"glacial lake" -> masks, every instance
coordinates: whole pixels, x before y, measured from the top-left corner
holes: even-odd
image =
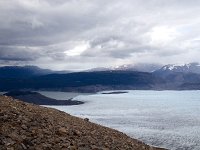
[[[80,100],[86,103],[82,105],[72,106],[49,106],[66,112],[72,115],[84,118],[89,118],[91,122],[93,122],[109,127],[116,129],[125,133],[131,137],[138,139],[148,144],[160,147],[162,147],[174,150],[200,150],[200,91],[126,91],[129,93],[115,94],[103,94],[99,93],[91,95],[81,95],[76,93],[74,100]],[[68,93],[57,94],[58,92],[52,92],[45,95],[47,96],[59,99],[64,99],[65,96],[66,98]]]

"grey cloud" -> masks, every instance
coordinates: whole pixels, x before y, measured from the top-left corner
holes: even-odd
[[[79,1],[80,3],[73,1],[66,2],[62,5],[49,5],[49,1],[29,1],[19,0],[18,3],[14,1],[6,2],[5,4],[13,6],[15,8],[9,8],[3,12],[0,22],[4,28],[0,29],[0,39],[1,43],[6,44],[38,45],[46,45],[63,41],[74,37],[77,33],[90,28],[96,22],[91,20],[96,19],[89,14],[91,9],[89,3],[83,3]],[[81,10],[75,10],[79,8]],[[6,18],[12,18],[8,20]],[[6,41],[9,40],[9,42]]]
[[[83,68],[89,67],[91,60],[99,60],[106,59],[105,64],[111,64],[132,62],[132,60],[138,61],[137,56],[142,56],[144,60],[152,61],[156,58],[159,63],[163,62],[164,58],[172,57],[171,62],[189,60],[193,57],[198,61],[198,49],[200,45],[198,43],[200,31],[199,27],[200,23],[200,8],[199,10],[200,1],[196,0],[170,0],[166,1],[162,0],[126,0],[122,1],[118,0],[109,1],[105,0],[67,0],[42,0],[44,1],[34,0],[30,1],[24,0],[10,0],[8,1],[0,1],[0,59],[5,63],[10,64],[22,61],[44,66],[50,59],[52,62],[52,66],[62,64],[63,68],[69,64],[72,66]],[[69,51],[84,43],[89,43],[89,47],[77,56],[67,56],[64,52]],[[101,63],[93,63],[94,67],[100,65],[104,65]],[[191,57],[190,59],[185,57]]]
[[[39,53],[37,53],[32,50],[31,50],[27,47],[17,46],[19,47],[12,47],[0,46],[0,60],[15,61],[33,61],[37,59],[38,57],[39,59]]]

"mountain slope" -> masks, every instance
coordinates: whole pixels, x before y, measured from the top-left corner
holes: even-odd
[[[6,75],[2,74],[0,78],[0,91],[21,90],[58,90],[65,91],[88,92],[96,92],[106,90],[162,90],[166,90],[174,89],[172,90],[186,89],[190,90],[190,87],[200,88],[196,83],[200,83],[200,74],[193,73],[191,69],[199,66],[196,64],[191,64],[189,65],[183,65],[181,68],[176,66],[165,66],[160,69],[153,72],[144,72],[121,70],[98,71],[84,72],[62,73],[53,72],[50,74],[41,75],[38,71],[36,76],[34,73],[14,73]],[[184,84],[184,88],[180,87]]]
[[[25,91],[10,91],[12,92],[8,92],[3,95],[8,96],[10,96],[16,99],[19,99],[25,102],[31,103],[39,105],[76,105],[83,104],[84,102],[73,100],[69,99],[71,100],[59,100],[50,98],[43,95],[37,92]]]
[[[187,90],[200,89],[199,87],[200,79],[200,65],[197,63],[189,63],[191,64],[175,65],[166,65],[159,69],[153,72],[154,75],[158,77],[160,77],[168,83],[169,87],[171,87],[173,89],[183,90]]]
[[[63,149],[76,150],[96,150],[121,149],[126,150],[130,149],[135,150],[162,150],[159,148],[155,148],[147,145],[137,140],[133,139],[118,131],[95,124],[90,122],[86,119],[81,119],[51,108],[47,108],[18,101],[14,101],[12,98],[8,97],[0,96],[0,150],[9,150],[13,149],[17,150],[30,149],[36,149],[41,150],[50,149],[59,150]]]
[[[53,74],[25,79],[6,79],[0,80],[0,90],[8,90],[31,89],[44,89],[67,90],[71,90],[75,89],[77,91],[79,88],[82,93],[84,89],[85,91],[83,92],[94,92],[107,89],[150,89],[156,85],[162,84],[164,82],[161,78],[155,77],[150,73],[137,72],[129,71],[105,71],[101,72],[83,72],[64,74]],[[98,88],[100,87],[101,89]]]
[[[129,64],[117,66],[108,68],[105,67],[95,68],[87,70],[85,71],[88,72],[104,71],[131,71],[146,72],[152,72],[161,68],[162,66],[158,64],[151,64],[143,63],[140,63],[136,64]]]
[[[131,64],[118,66],[113,68],[113,70],[118,70],[131,71],[146,72],[152,72],[160,68],[162,66],[158,64],[149,64],[143,63],[139,63],[137,64]]]
[[[53,73],[53,71],[46,69],[42,69],[38,67],[34,66],[6,66],[4,67],[0,67],[0,78],[27,78],[35,76],[44,75],[48,74]]]
[[[184,73],[193,73],[200,74],[200,64],[198,63],[188,63],[190,64],[186,64],[178,65],[172,64],[166,65],[159,69],[155,71],[158,75],[159,73],[162,74],[169,74],[173,72],[173,73],[177,72],[175,73],[179,72]]]

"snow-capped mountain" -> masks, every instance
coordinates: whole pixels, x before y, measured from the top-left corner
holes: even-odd
[[[112,69],[104,67],[100,67],[98,68],[94,68],[86,70],[84,71],[87,72],[93,72],[104,71],[108,71]]]
[[[163,66],[162,68],[155,71],[155,72],[159,72],[162,73],[160,72],[167,73],[175,72],[188,73],[195,73],[200,74],[200,64],[198,63],[188,63],[190,64],[185,64],[179,65],[171,64]]]
[[[174,86],[176,90],[177,89],[195,89],[195,90],[200,88],[200,64],[198,63],[188,63],[190,64],[174,65],[176,64],[166,65],[162,67],[162,68],[155,71],[153,73],[155,76],[160,77],[165,80],[166,84],[171,86],[170,87],[169,89],[173,89]]]
[[[110,67],[105,68],[107,67],[94,68],[86,71],[88,72],[103,71],[108,71],[117,70],[121,71],[119,70],[124,71],[132,71],[147,72],[152,72],[162,67],[161,65],[157,64],[149,64],[143,63],[140,63],[136,64],[127,64],[118,66]]]
[[[117,66],[112,69],[115,70],[125,70],[132,71],[147,72],[152,72],[160,68],[162,66],[158,64],[149,64],[143,63],[139,63],[137,64],[132,64]]]

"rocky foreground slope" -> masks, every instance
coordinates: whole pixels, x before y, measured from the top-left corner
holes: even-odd
[[[112,129],[95,124],[90,122],[86,119],[81,119],[62,112],[55,109],[47,108],[14,100],[10,97],[0,96],[0,150],[21,150],[25,149],[30,150],[82,150],[110,150],[108,149],[124,150],[128,149],[133,150],[162,150],[159,148],[155,148],[147,145],[137,140],[131,138],[122,133]]]

